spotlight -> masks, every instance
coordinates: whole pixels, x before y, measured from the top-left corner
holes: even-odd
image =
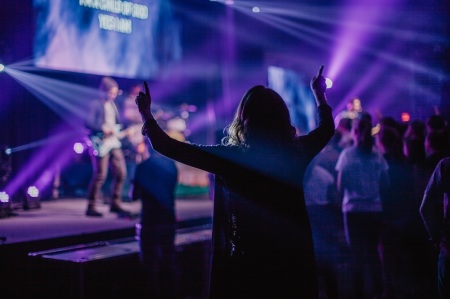
[[[5,66],[2,64],[0,64],[0,72],[3,72],[5,70]]]
[[[33,208],[40,208],[40,203],[39,196],[40,192],[38,188],[37,187],[33,185],[28,187],[26,193],[26,198],[23,204],[23,209],[26,210]]]
[[[407,112],[403,112],[401,115],[401,121],[404,122],[409,122],[411,118],[410,114]]]
[[[39,189],[35,186],[29,186],[27,190],[27,193],[30,198],[38,198],[39,196]]]
[[[255,6],[255,7],[252,8],[252,12],[255,13],[259,13],[260,12],[260,8]]]
[[[78,154],[82,154],[84,151],[84,147],[82,143],[78,142],[76,142],[73,147],[74,152]]]
[[[180,114],[181,117],[185,119],[187,119],[189,116],[189,112],[185,111],[182,111]]]
[[[5,218],[9,216],[13,215],[10,203],[10,198],[9,194],[5,191],[0,191],[0,218]]]
[[[9,179],[10,175],[12,171],[12,164],[11,157],[7,150],[9,149],[8,147],[4,146],[0,146],[0,190],[5,186]],[[1,199],[0,197],[0,201],[1,203]]]
[[[10,148],[6,146],[0,146],[0,218],[4,218],[13,215],[10,200],[11,196],[4,189],[7,184],[9,180],[10,175],[12,171],[11,157],[10,154]],[[8,152],[9,149],[9,154]]]
[[[330,89],[333,85],[333,81],[331,79],[327,78],[324,80],[326,81],[326,85],[327,89]]]
[[[10,198],[8,193],[4,191],[0,191],[0,204],[5,203],[9,203],[9,198]]]

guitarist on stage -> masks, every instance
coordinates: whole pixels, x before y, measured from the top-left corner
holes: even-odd
[[[112,188],[112,192],[110,204],[110,212],[116,213],[120,216],[126,216],[131,213],[121,208],[122,193],[127,174],[125,158],[118,135],[121,124],[117,107],[114,102],[119,93],[118,83],[113,79],[109,77],[102,77],[99,87],[100,98],[93,102],[86,120],[85,125],[90,130],[89,141],[91,148],[90,152],[93,169],[93,175],[89,187],[87,196],[88,200],[88,204],[86,212],[86,216],[100,217],[104,216],[96,209],[96,205],[100,198],[101,189],[107,177],[109,165],[111,168],[113,177]]]

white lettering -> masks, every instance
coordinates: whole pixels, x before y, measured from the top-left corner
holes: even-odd
[[[104,30],[120,32],[120,33],[131,34],[132,30],[132,23],[130,19],[120,18],[108,15],[100,14],[99,15],[98,17],[99,21],[99,27]]]
[[[149,15],[148,8],[146,5],[138,4],[127,1],[115,0],[79,0],[79,5],[90,8],[104,11],[119,14],[125,16],[131,16],[135,18],[143,19],[147,19]]]

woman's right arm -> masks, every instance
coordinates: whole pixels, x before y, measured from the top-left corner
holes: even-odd
[[[317,106],[324,104],[328,105],[328,103],[326,95],[326,80],[322,74],[324,66],[322,65],[319,69],[317,76],[314,76],[311,81],[310,86],[314,96],[316,103]]]
[[[202,146],[179,141],[170,137],[162,130],[153,117],[151,113],[151,98],[148,86],[144,81],[145,93],[140,92],[136,99],[137,104],[144,124],[142,130],[143,135],[148,136],[153,149],[165,156],[184,164],[209,172],[217,174],[222,172],[228,166],[226,155],[229,151],[226,147],[218,145],[214,146]]]
[[[179,141],[171,137],[163,130],[159,126],[155,120],[151,120],[144,123],[143,132],[149,139],[153,149],[167,157],[187,165],[212,173],[220,175],[225,173],[234,168],[240,166],[236,158],[236,148],[222,145],[200,145]]]
[[[322,73],[324,65],[322,65],[319,70],[317,75],[312,78],[310,85],[312,91],[317,105],[319,123],[317,127],[306,135],[301,136],[301,139],[309,145],[309,154],[313,157],[319,153],[326,145],[332,137],[335,131],[334,121],[332,115],[332,108],[328,104],[325,92],[326,92],[326,86],[325,79]]]

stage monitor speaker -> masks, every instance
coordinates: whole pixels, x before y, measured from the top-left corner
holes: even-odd
[[[33,286],[33,293],[38,294],[44,298],[139,298],[139,270],[138,250],[135,245],[136,242],[111,244],[107,242],[96,242],[88,244],[82,244],[70,247],[49,250],[28,254],[32,259],[30,268]]]
[[[21,291],[23,296],[30,298],[38,293],[41,298],[95,299],[102,298],[143,298],[143,285],[139,257],[139,245],[133,236],[125,239],[90,243],[61,248],[29,253],[30,264],[27,276],[29,278],[28,287]],[[181,274],[181,288],[182,298],[206,298],[209,269],[211,230],[203,228],[180,231],[176,239],[177,252]]]

